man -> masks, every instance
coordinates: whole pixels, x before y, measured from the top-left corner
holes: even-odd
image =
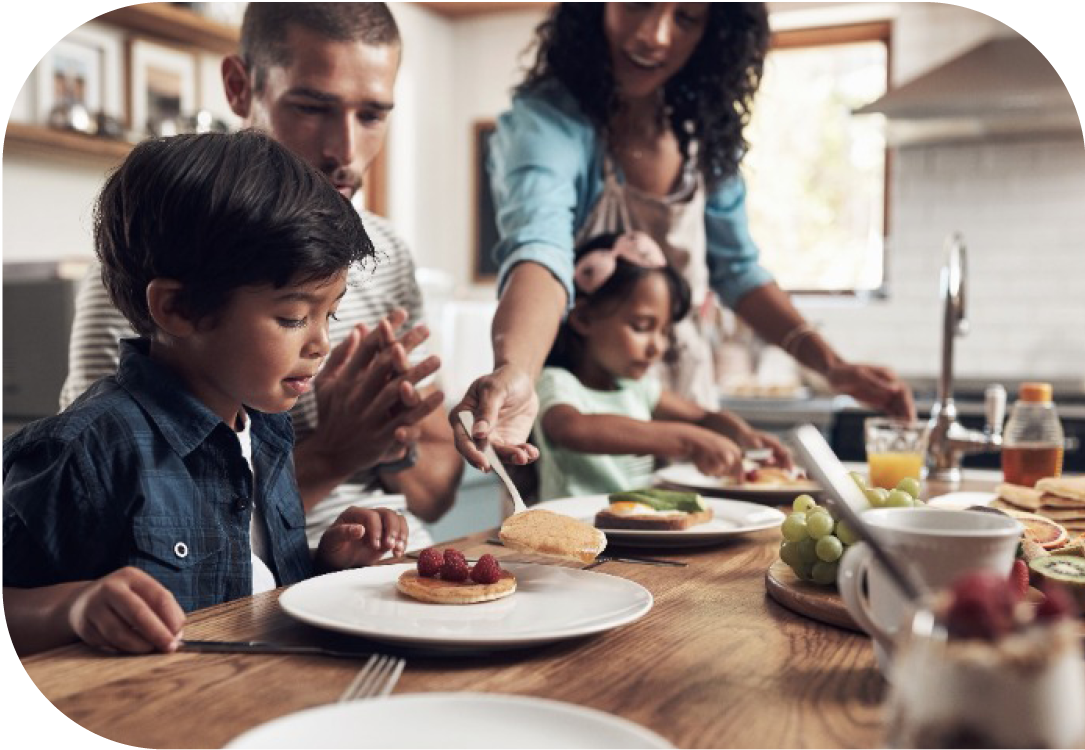
[[[307,534],[312,547],[341,512],[351,505],[398,507],[408,512],[411,548],[427,546],[430,540],[420,522],[440,519],[453,502],[463,466],[441,405],[444,396],[433,386],[414,387],[438,368],[437,357],[406,359],[429,334],[421,323],[423,307],[410,252],[385,220],[363,210],[362,220],[378,251],[375,273],[356,271],[329,329],[334,349],[314,387],[291,411],[297,436],[295,461],[299,488],[307,511]],[[244,124],[264,131],[327,175],[342,195],[352,199],[361,187],[364,174],[384,144],[402,47],[395,21],[384,3],[249,3],[243,20],[240,53],[223,59],[222,77],[227,100]],[[124,319],[112,306],[94,268],[80,289],[70,345],[69,374],[60,398],[63,409],[98,378],[115,372],[118,359],[117,340],[134,335]],[[389,405],[373,397],[387,383],[374,383],[373,373],[390,362],[402,381],[398,401],[391,409],[410,413],[412,427],[388,431]]]

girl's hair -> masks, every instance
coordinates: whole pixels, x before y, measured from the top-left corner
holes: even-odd
[[[770,34],[765,3],[709,3],[704,35],[685,66],[665,84],[663,94],[666,119],[678,139],[682,153],[689,159],[691,141],[698,141],[697,166],[710,186],[736,174],[748,145],[742,132],[750,117],[753,99],[761,80]],[[571,94],[596,127],[605,132],[619,104],[610,61],[610,49],[604,34],[604,3],[559,3],[536,29],[532,47],[536,49],[535,61],[517,91],[528,91],[549,80],[559,81]]]
[[[98,198],[94,215],[94,244],[102,269],[102,279],[112,301],[138,333],[149,337],[157,331],[146,301],[146,288],[155,277],[181,281],[178,306],[193,322],[212,317],[227,304],[236,288],[268,284],[274,287],[329,280],[355,263],[367,261],[375,252],[355,209],[322,174],[265,134],[248,130],[230,134],[183,135],[142,141],[108,179]]]
[[[671,303],[670,311],[672,324],[680,321],[688,314],[691,304],[691,294],[688,284],[676,270],[670,266],[651,268],[640,266],[619,258],[612,275],[594,292],[589,294],[577,289],[577,298],[592,309],[605,315],[617,309],[620,304],[630,296],[640,280],[653,273],[662,274],[669,288]],[[573,371],[583,359],[585,343],[583,336],[575,331],[567,318],[561,325],[545,364]],[[621,235],[617,233],[607,233],[591,238],[576,249],[576,261],[592,251],[611,248]]]

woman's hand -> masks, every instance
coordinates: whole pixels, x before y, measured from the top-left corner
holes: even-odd
[[[134,567],[125,567],[88,584],[72,601],[68,614],[69,625],[77,636],[89,645],[105,651],[142,654],[154,651],[173,652],[178,648],[185,619],[185,614],[170,591],[144,571]]]
[[[916,411],[911,390],[892,370],[880,366],[843,363],[831,368],[824,374],[834,391],[851,396],[858,400],[880,409],[890,416],[909,421],[916,420]]]
[[[451,410],[449,418],[453,428],[457,449],[471,465],[483,471],[489,471],[489,463],[476,443],[490,443],[500,458],[518,465],[524,465],[538,459],[538,449],[526,442],[538,412],[538,401],[533,380],[526,371],[507,365],[474,381],[461,402]],[[468,436],[459,419],[461,411],[470,411],[475,419],[472,435]]]
[[[350,507],[341,514],[323,534],[318,545],[317,561],[325,570],[340,570],[373,564],[389,551],[395,556],[401,556],[406,548],[409,533],[406,519],[400,514],[388,508],[372,508]]]

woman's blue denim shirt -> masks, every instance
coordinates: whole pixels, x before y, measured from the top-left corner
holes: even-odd
[[[575,235],[600,197],[603,187],[603,140],[571,95],[556,81],[548,81],[514,97],[511,109],[501,115],[489,146],[488,167],[500,239],[494,251],[500,266],[497,286],[502,289],[511,269],[520,262],[533,261],[545,267],[565,286],[570,306],[574,299],[573,272]],[[773,280],[771,274],[758,264],[759,251],[749,234],[745,205],[745,184],[739,175],[723,180],[707,194],[705,219],[710,286],[728,306],[734,307],[746,293]]]

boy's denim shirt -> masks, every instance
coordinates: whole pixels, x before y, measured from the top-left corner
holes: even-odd
[[[3,586],[26,588],[99,578],[126,565],[143,569],[169,589],[186,612],[252,594],[250,522],[254,498],[263,510],[271,559],[267,561],[280,586],[307,579],[314,572],[304,533],[304,511],[295,480],[292,459],[293,434],[289,415],[250,412],[255,484],[232,429],[187,391],[172,371],[150,359],[148,340],[122,340],[118,374],[100,380],[62,414],[32,423],[3,442]]]

